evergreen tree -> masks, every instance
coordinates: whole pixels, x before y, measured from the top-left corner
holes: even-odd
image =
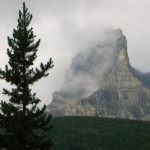
[[[32,19],[32,15],[28,11],[26,7],[25,3],[23,3],[23,10],[19,11],[19,15],[17,28],[13,30],[12,38],[8,37],[8,44],[10,48],[6,50],[9,58],[8,66],[7,64],[4,70],[0,69],[0,78],[5,80],[13,86],[10,90],[6,89],[3,89],[3,94],[9,96],[9,102],[1,101],[0,106],[1,111],[0,112],[0,133],[1,131],[0,140],[0,149],[6,148],[8,150],[50,150],[52,145],[51,137],[50,139],[49,134],[51,127],[52,129],[51,119],[51,115],[47,116],[45,112],[46,107],[45,105],[41,108],[37,107],[41,99],[36,98],[36,94],[31,92],[31,88],[30,86],[43,77],[48,76],[48,70],[53,67],[53,63],[51,58],[46,64],[41,63],[39,68],[33,68],[34,61],[37,57],[37,53],[40,42],[40,40],[35,42],[35,36],[33,32],[33,28],[29,27],[30,23]]]

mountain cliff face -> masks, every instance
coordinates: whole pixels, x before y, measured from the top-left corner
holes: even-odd
[[[127,50],[127,44],[125,36],[122,34],[117,41],[117,47],[116,45],[117,52],[114,58],[115,58],[111,67],[105,75],[104,79],[103,77],[101,88],[89,96],[85,98],[80,98],[76,100],[69,102],[62,106],[53,107],[49,107],[49,112],[53,114],[53,116],[92,116],[120,118],[136,119],[140,119],[149,120],[150,118],[150,86],[149,82],[150,78],[149,74],[145,74],[141,73],[135,69],[130,65]]]

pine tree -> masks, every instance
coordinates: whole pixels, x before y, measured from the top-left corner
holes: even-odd
[[[45,112],[46,107],[45,105],[41,108],[38,107],[38,105],[41,100],[36,98],[36,94],[31,92],[31,86],[36,82],[43,77],[48,77],[48,70],[53,67],[53,63],[51,58],[46,64],[41,63],[39,68],[33,66],[34,62],[37,57],[38,48],[40,44],[40,40],[35,42],[35,36],[33,32],[33,28],[29,26],[32,19],[32,15],[28,11],[26,7],[25,3],[23,3],[23,10],[19,11],[19,15],[17,28],[13,30],[12,38],[8,37],[8,41],[9,49],[7,49],[7,54],[9,58],[8,65],[6,65],[4,70],[0,69],[0,78],[5,80],[13,86],[10,90],[4,88],[2,93],[9,97],[9,102],[1,101],[0,106],[1,111],[0,112],[0,129],[1,133],[0,138],[0,149],[6,148],[8,150],[51,150],[52,142],[49,133],[52,127],[51,120],[51,115],[47,116]]]

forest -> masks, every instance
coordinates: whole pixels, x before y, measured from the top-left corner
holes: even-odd
[[[121,119],[106,118],[92,117],[59,117],[57,118],[53,118],[54,127],[53,128],[50,135],[52,137],[54,145],[52,149],[55,150],[109,150],[146,150],[150,149],[150,141],[149,143],[150,135],[150,122],[146,121],[133,120]]]

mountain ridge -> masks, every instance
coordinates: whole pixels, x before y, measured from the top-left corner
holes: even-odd
[[[150,85],[149,83],[150,81],[149,74],[143,74],[139,72],[130,65],[129,59],[127,51],[127,44],[126,37],[123,35],[121,30],[117,30],[121,35],[117,42],[116,48],[117,52],[112,66],[103,79],[102,83],[101,88],[92,93],[90,96],[84,98],[80,98],[76,100],[69,102],[62,106],[58,107],[54,109],[49,107],[49,112],[53,114],[53,116],[90,116],[109,117],[118,118],[139,119],[143,119],[145,120],[150,119],[150,88],[149,90]]]

